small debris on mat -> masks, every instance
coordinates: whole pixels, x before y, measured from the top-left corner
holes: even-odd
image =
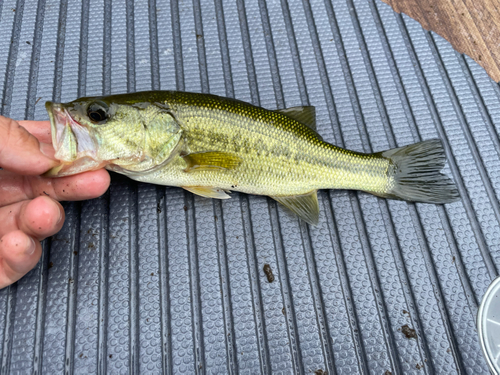
[[[402,333],[409,339],[413,338],[416,339],[417,339],[417,335],[415,330],[411,328],[407,325],[403,325],[401,328]]]
[[[272,270],[269,264],[264,264],[263,270],[266,275],[268,282],[271,283],[275,280]]]

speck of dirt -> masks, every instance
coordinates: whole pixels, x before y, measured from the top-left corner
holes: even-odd
[[[69,278],[68,281],[69,283],[73,283],[75,281],[71,278]]]
[[[32,44],[28,41],[26,41],[26,44],[30,45]]]
[[[91,242],[90,244],[89,242],[88,248],[90,249],[94,249],[95,247],[95,245]]]
[[[269,264],[264,264],[263,270],[266,276],[269,283],[272,283],[275,279],[274,275],[273,274],[272,270]]]
[[[161,205],[159,201],[157,204],[157,213],[160,214],[162,212],[161,207]]]
[[[284,306],[282,309],[282,314],[285,315],[286,315],[286,311]]]
[[[111,355],[110,353],[109,358],[112,358],[112,354]]]
[[[154,273],[152,271],[151,276],[154,276]]]
[[[78,255],[78,251],[73,251],[73,253],[75,256]]]
[[[183,207],[184,211],[187,211],[188,209],[188,208],[185,204]]]
[[[197,34],[196,37],[198,39],[202,39],[203,37],[203,35],[199,34]]]
[[[83,357],[83,353],[82,352],[79,356],[81,359]]]
[[[392,375],[392,372],[388,370],[387,369],[384,373],[384,375]]]
[[[403,314],[408,314],[409,316],[409,312],[405,310],[402,310]]]
[[[416,339],[417,339],[417,335],[415,330],[411,328],[406,324],[407,325],[403,325],[401,328],[402,333],[409,339],[413,338]]]
[[[45,196],[51,196],[49,194],[44,191],[43,190],[43,194],[47,195]]]
[[[317,370],[313,372],[315,373],[313,374],[318,375],[326,375],[328,374],[327,371],[320,369]]]
[[[54,266],[53,262],[51,262],[48,264],[48,268],[52,268]]]
[[[423,368],[423,365],[422,365],[418,363],[417,362],[416,367],[419,371],[421,368]]]

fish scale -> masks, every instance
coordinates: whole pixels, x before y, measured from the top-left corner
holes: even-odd
[[[213,150],[230,153],[236,153],[244,160],[238,169],[223,171],[200,171],[196,176],[183,173],[184,166],[181,162],[175,166],[158,172],[158,178],[166,179],[175,174],[177,180],[170,182],[174,185],[185,186],[200,184],[248,193],[275,196],[284,196],[304,194],[316,189],[335,188],[362,189],[383,193],[387,182],[386,172],[389,163],[385,159],[341,149],[320,140],[315,132],[303,124],[285,115],[237,101],[226,99],[215,105],[212,96],[186,94],[178,95],[172,94],[167,100],[181,127],[185,130],[188,148],[192,152],[201,152]],[[236,184],[238,188],[230,188]]]

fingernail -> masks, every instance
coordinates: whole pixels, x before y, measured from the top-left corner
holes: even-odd
[[[25,254],[29,256],[33,254],[35,250],[36,246],[35,242],[34,241],[31,237],[28,236],[28,245],[25,251]]]
[[[59,217],[56,223],[56,225],[60,224],[60,223],[62,220],[63,216],[60,209],[59,210]]]
[[[52,145],[45,143],[40,143],[40,152],[44,155],[51,159],[54,159],[54,155],[55,153],[53,148]]]

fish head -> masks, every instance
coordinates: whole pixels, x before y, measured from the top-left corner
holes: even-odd
[[[157,162],[163,161],[151,153],[151,134],[150,124],[157,124],[153,127],[157,134],[156,142],[171,139],[173,134],[179,131],[173,116],[165,113],[164,109],[153,103],[141,101],[132,101],[124,95],[117,95],[105,97],[83,98],[67,103],[59,103],[47,102],[46,107],[51,122],[52,142],[55,152],[55,157],[62,163],[47,172],[47,176],[56,177],[65,176],[105,167],[109,169],[140,170],[140,168],[151,167]]]

